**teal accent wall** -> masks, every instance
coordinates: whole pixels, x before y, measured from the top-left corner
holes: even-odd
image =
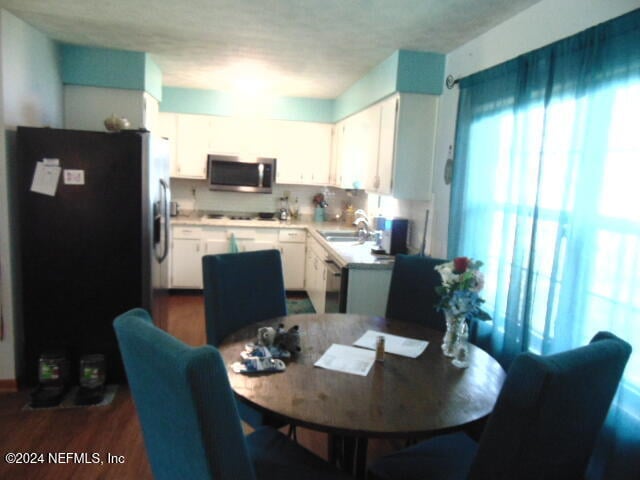
[[[437,53],[400,50],[395,52],[359,80],[336,99],[323,99],[292,97],[273,97],[267,100],[254,100],[227,92],[173,87],[163,87],[160,111],[182,113],[233,116],[246,111],[258,112],[262,116],[275,119],[333,123],[362,110],[396,92],[441,95],[444,81],[445,56]]]
[[[62,66],[62,79],[65,84],[146,91],[160,101],[162,98],[162,74],[159,68],[147,53],[131,51],[117,50],[66,44],[61,44]]]
[[[162,84],[162,72],[158,66],[151,58],[149,54],[145,54],[144,90],[154,97],[160,102],[162,98],[163,89]]]
[[[333,100],[296,97],[274,97],[267,99],[252,98],[221,91],[193,89],[174,87],[164,87],[160,107],[160,111],[194,114],[204,114],[226,116],[233,116],[253,109],[261,115],[270,118],[282,120],[290,120],[331,123],[333,119]]]
[[[400,50],[398,54],[397,76],[396,83],[396,91],[403,93],[414,93],[438,95],[442,94],[443,88],[445,68],[445,55],[436,53]]]
[[[115,50],[64,44],[62,48],[62,63],[63,83],[77,85],[140,90],[144,90],[145,64],[146,54],[141,52]]]
[[[371,105],[383,98],[395,92],[399,56],[399,52],[397,51],[375,67],[367,74],[359,80],[336,99],[335,104],[333,117],[334,121],[338,121]]]
[[[338,121],[371,105],[396,92],[441,95],[444,80],[445,60],[445,55],[429,52],[398,50],[385,60],[372,69],[369,73],[359,80],[336,99],[334,113],[334,121]]]

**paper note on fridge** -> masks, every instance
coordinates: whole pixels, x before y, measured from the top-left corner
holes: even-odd
[[[63,172],[63,181],[65,185],[84,185],[85,183],[84,170],[72,169],[65,169]]]
[[[31,191],[51,196],[55,195],[61,171],[61,166],[48,166],[41,162],[37,162],[31,187]]]

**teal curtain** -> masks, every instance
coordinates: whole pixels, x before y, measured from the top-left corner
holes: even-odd
[[[506,367],[520,351],[548,354],[586,344],[595,333],[605,329],[629,341],[635,347],[589,468],[589,479],[639,478],[640,466],[640,9],[616,19],[461,80],[449,228],[449,256],[465,255],[484,261],[486,307],[494,319],[487,347]]]

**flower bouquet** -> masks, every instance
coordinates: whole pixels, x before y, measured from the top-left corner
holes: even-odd
[[[490,316],[479,307],[485,302],[478,294],[484,285],[484,276],[479,270],[483,263],[466,257],[457,257],[452,261],[441,264],[435,267],[442,279],[442,284],[436,288],[436,292],[441,298],[435,309],[445,312],[447,327],[442,346],[443,353],[447,356],[454,357],[453,363],[458,366],[464,367],[468,366],[468,347],[467,343],[468,333],[468,320],[475,317],[484,320],[491,320]]]

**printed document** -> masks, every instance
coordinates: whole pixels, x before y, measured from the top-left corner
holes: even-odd
[[[428,345],[428,341],[398,336],[371,330],[369,330],[361,337],[355,341],[353,345],[367,349],[376,350],[377,337],[382,336],[385,338],[385,353],[389,353],[408,357],[415,358],[422,354]]]
[[[375,360],[375,352],[349,346],[337,344],[332,344],[326,352],[316,361],[315,366],[331,370],[363,376],[366,376],[371,368]]]

